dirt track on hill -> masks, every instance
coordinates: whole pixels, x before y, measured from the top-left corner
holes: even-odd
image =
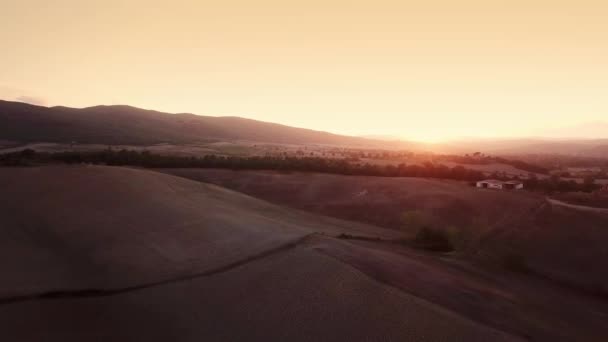
[[[608,214],[608,208],[601,208],[593,207],[582,205],[572,204],[557,200],[549,198],[546,199],[551,203],[551,204],[566,207],[577,210],[585,211],[603,214]]]

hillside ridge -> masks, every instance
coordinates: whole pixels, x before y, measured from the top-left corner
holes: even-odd
[[[250,141],[289,144],[321,144],[377,147],[387,145],[387,142],[343,135],[232,116],[206,116],[189,113],[178,113],[174,114],[144,109],[126,105],[104,105],[81,108],[73,108],[61,106],[49,107],[39,106],[18,102],[0,100],[0,140],[24,142],[69,142],[107,144],[130,144],[183,143],[218,141]]]

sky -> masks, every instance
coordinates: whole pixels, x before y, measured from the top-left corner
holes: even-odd
[[[583,137],[585,133],[566,129],[608,120],[608,1],[461,0],[393,1],[358,1],[174,0],[170,1],[64,0],[0,0],[0,98],[37,104],[82,107],[104,104],[124,104],[170,112],[238,116],[351,135],[392,135],[414,140],[439,141],[462,137],[506,137],[533,136],[556,130]]]

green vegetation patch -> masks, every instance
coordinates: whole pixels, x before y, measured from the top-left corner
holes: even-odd
[[[448,232],[442,230],[429,227],[424,227],[419,230],[414,239],[413,242],[415,246],[421,248],[432,251],[439,252],[451,252],[455,249]]]

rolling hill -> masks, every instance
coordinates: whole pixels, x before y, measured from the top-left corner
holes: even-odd
[[[225,117],[205,116],[185,113],[173,114],[121,105],[109,106],[97,106],[85,108],[45,107],[18,102],[4,101],[0,100],[0,142],[37,143],[42,142],[68,144],[73,141],[82,144],[119,145],[150,145],[163,143],[176,144],[189,144],[201,142],[240,141],[281,144],[305,145],[310,144],[331,145],[366,148],[403,149],[422,152],[427,151],[456,154],[469,153],[479,151],[496,155],[563,154],[608,158],[608,139],[583,139],[477,139],[429,144],[399,140],[378,136],[357,137],[347,136],[236,117]]]
[[[287,144],[322,144],[360,146],[385,146],[388,142],[340,135],[235,117],[217,117],[188,114],[172,114],[126,106],[98,106],[80,109],[64,107],[45,107],[16,102],[0,101],[0,140],[23,142],[59,142],[68,143],[72,141],[91,144],[131,144],[182,143],[241,140]]]
[[[359,204],[375,205],[386,216],[395,211],[381,209],[393,201],[406,207],[435,211],[439,219],[459,222],[487,211],[487,218],[501,217],[505,206],[510,206],[507,216],[537,204],[538,198],[489,192],[468,192],[457,183],[417,179],[402,180],[303,174],[288,175],[260,172],[226,173],[225,184],[285,193],[283,204],[302,203],[312,213],[286,208],[221,187],[147,170],[101,166],[45,166],[24,168],[0,168],[0,266],[4,276],[0,288],[0,336],[8,341],[78,341],[99,339],[117,341],[226,341],[312,340],[421,341],[605,341],[608,332],[605,325],[608,304],[604,301],[525,274],[489,270],[453,255],[428,253],[403,246],[402,239],[408,232],[365,224],[355,215],[350,222],[318,214],[325,205],[326,214],[334,216],[336,208],[352,206],[364,215],[371,213]],[[562,229],[551,242],[555,222],[546,222],[546,226],[530,230],[535,242],[548,238],[547,246],[589,246],[585,240],[561,241]],[[601,243],[601,230],[589,231],[590,220],[576,230]],[[568,209],[554,218],[570,224]],[[485,203],[479,212],[466,209],[472,203]],[[499,234],[493,241],[498,249],[504,236]],[[569,256],[552,262],[560,266]],[[354,184],[368,189],[366,195]],[[556,256],[553,250],[545,259]]]
[[[6,341],[78,341],[99,339],[117,341],[178,341],[275,340],[306,341],[366,340],[373,341],[397,340],[426,341],[522,341],[519,337],[494,329],[378,281],[330,254],[340,241],[330,237],[344,233],[394,239],[400,235],[390,230],[318,216],[280,207],[222,188],[155,172],[122,168],[65,167],[0,168],[0,265],[4,277],[0,289],[0,335]],[[342,248],[359,248],[341,242]]]
[[[276,203],[320,214],[401,231],[411,236],[423,226],[432,226],[450,232],[470,257],[485,262],[492,261],[500,264],[506,259],[516,256],[527,263],[531,270],[544,277],[591,292],[608,295],[608,275],[602,270],[606,268],[605,258],[608,239],[608,214],[586,212],[552,205],[542,196],[527,192],[507,192],[480,190],[455,181],[414,178],[395,178],[296,173],[286,174],[268,171],[237,171],[213,169],[165,169],[164,172],[225,187]]]

